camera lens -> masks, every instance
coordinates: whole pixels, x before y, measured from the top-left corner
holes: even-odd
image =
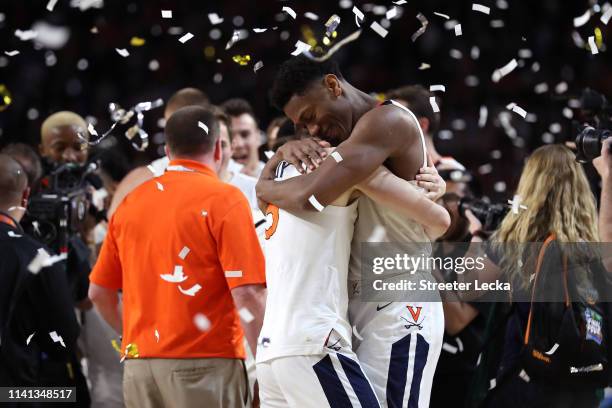
[[[578,151],[577,156],[577,160],[581,162],[588,162],[599,156],[601,151],[601,147],[604,140],[610,137],[611,133],[609,130],[601,129],[594,129],[593,127],[587,126],[580,132],[576,138],[576,147]]]

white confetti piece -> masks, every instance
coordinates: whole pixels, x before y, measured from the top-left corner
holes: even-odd
[[[154,333],[157,343],[159,343],[160,336],[158,331],[156,328]]]
[[[199,284],[195,284],[190,288],[186,290],[185,290],[180,286],[178,287],[181,292],[182,293],[189,296],[195,296],[196,293],[200,290],[201,290],[201,286]]]
[[[547,92],[549,88],[547,83],[543,82],[538,84],[534,87],[534,92],[537,94],[541,94]]]
[[[322,62],[328,59],[336,52],[342,47],[350,42],[355,41],[361,35],[362,29],[357,30],[348,36],[344,38],[333,46],[323,55],[319,57],[313,57],[308,51],[303,54],[312,60],[319,62]]]
[[[331,157],[338,163],[340,163],[343,159],[339,152],[335,151],[331,153]]]
[[[428,21],[426,17],[421,13],[418,13],[416,17],[421,23],[421,28],[418,29],[411,37],[411,41],[414,42],[426,31],[428,25]]]
[[[26,345],[30,345],[28,344],[32,341],[31,340],[35,334],[37,332],[33,332],[35,333],[30,334],[26,340]]]
[[[267,28],[255,28],[252,30],[256,33],[262,33],[268,30],[267,29]]]
[[[503,20],[493,20],[490,22],[490,26],[493,28],[500,28],[504,27],[505,24]]]
[[[50,256],[42,247],[37,250],[37,254],[32,261],[28,264],[28,269],[31,273],[36,274],[43,268],[51,266],[56,263],[61,261],[67,259],[67,253],[64,253],[57,255]]]
[[[385,17],[389,20],[390,20],[396,17],[398,13],[396,7],[393,7],[387,11],[385,15]]]
[[[199,313],[194,316],[194,323],[198,330],[203,331],[208,331],[210,328],[211,324],[209,320],[204,314],[200,313]]]
[[[455,35],[457,36],[461,36],[462,34],[462,28],[461,24],[458,24],[454,26]]]
[[[228,278],[239,278],[243,276],[243,271],[239,270],[234,270],[236,271],[225,271],[225,277]]]
[[[443,85],[431,85],[430,88],[430,92],[440,91],[441,92],[445,92],[445,86]]]
[[[213,26],[219,24],[223,22],[224,20],[223,18],[219,17],[217,13],[209,13],[208,16],[208,18],[210,22]]]
[[[180,283],[189,278],[183,274],[183,267],[179,265],[175,265],[174,268],[173,274],[163,274],[159,276],[165,281],[172,283]]]
[[[273,157],[275,153],[273,151],[269,151],[269,150],[264,152],[265,155],[268,160],[272,158]]]
[[[124,58],[129,56],[130,54],[128,50],[126,49],[121,49],[115,48],[116,52],[121,56],[124,57]]]
[[[22,237],[22,235],[14,233],[13,231],[8,231],[8,236],[12,238],[18,238]]]
[[[596,45],[594,36],[589,36],[588,39],[588,43],[592,54],[594,55],[598,54],[599,51],[598,50],[597,45]]]
[[[445,19],[449,20],[450,19],[450,15],[449,17],[448,15],[436,12],[434,12],[434,15],[436,15]]]
[[[457,354],[458,350],[458,348],[446,342],[443,342],[442,347],[443,350],[451,354]]]
[[[251,312],[245,307],[244,307],[240,309],[239,310],[239,315],[242,320],[247,324],[251,322],[255,319]]]
[[[201,213],[202,216],[207,216],[208,214],[208,212],[204,210],[202,210]]]
[[[360,27],[360,21],[363,21],[364,17],[364,14],[358,7],[354,6],[352,10],[352,11],[355,15],[355,21],[357,26]]]
[[[407,3],[407,1],[405,0],[400,0],[396,1],[393,1],[394,4],[398,5],[402,5]]]
[[[38,32],[34,30],[26,30],[24,31],[17,29],[14,34],[16,37],[23,41],[28,41],[37,37],[38,36]]]
[[[208,130],[209,132],[207,125],[200,121],[198,121],[198,127],[204,130],[206,134],[208,134]]]
[[[490,8],[488,7],[477,3],[473,3],[472,6],[472,10],[474,11],[478,11],[488,15],[490,14]]]
[[[612,17],[612,7],[609,7],[600,18],[600,20],[603,24],[607,25],[609,21]]]
[[[377,22],[373,22],[370,27],[373,30],[382,37],[385,38],[388,33],[388,31]]]
[[[258,61],[254,66],[253,70],[255,71],[253,72],[256,72],[264,66],[263,62],[262,61]]]
[[[58,343],[59,343],[65,348],[66,346],[61,336],[58,335],[56,331],[52,331],[54,332],[50,332],[49,334],[53,342]]]
[[[498,82],[504,77],[513,71],[518,65],[517,60],[513,58],[512,60],[502,67],[494,71],[492,78],[493,82]]]
[[[12,50],[14,51],[7,51],[3,52],[6,53],[4,54],[10,57],[16,56],[16,55],[20,54],[20,51],[16,50]]]
[[[363,337],[359,334],[355,325],[354,326],[353,324],[352,329],[353,334],[358,340],[363,341]]]
[[[191,33],[189,32],[180,37],[178,41],[184,44],[185,43],[193,38],[195,36]]]
[[[559,347],[559,344],[557,343],[555,343],[551,349],[545,352],[546,355],[552,355],[556,352]]]
[[[518,214],[520,209],[527,209],[527,206],[521,204],[522,199],[520,195],[514,195],[512,200],[508,200],[508,205],[509,203],[512,207],[512,211],[514,214]]]
[[[478,167],[478,173],[483,175],[491,173],[493,169],[493,167],[492,165],[487,163]]]
[[[456,339],[456,341],[460,352],[463,352],[464,349],[462,341],[458,336]]]
[[[287,13],[288,14],[294,19],[296,19],[297,14],[296,13],[292,8],[285,6],[282,9],[282,11]]]
[[[527,116],[527,112],[522,108],[515,103],[514,102],[507,105],[506,108],[516,113],[524,118]]]
[[[523,380],[528,383],[530,382],[530,378],[528,374],[527,374],[525,370],[521,370],[519,374],[519,377]]]
[[[586,10],[584,14],[573,19],[573,24],[575,28],[581,27],[582,26],[586,24],[589,20],[591,16],[591,10],[589,9],[590,10]]]
[[[433,96],[429,98],[429,100],[430,104],[434,112],[440,112],[439,106],[438,106],[434,96],[433,98]]]
[[[312,48],[311,45],[310,45],[299,40],[298,40],[295,45],[296,49],[291,53],[291,55],[296,56],[308,51]]]
[[[171,19],[173,17],[173,13],[172,10],[161,10],[161,14],[162,18],[167,19]]]
[[[324,209],[324,206],[320,204],[318,200],[316,199],[314,195],[311,195],[308,200],[315,209],[320,212],[321,211]]]
[[[491,390],[496,387],[496,378],[492,378],[491,380],[490,378],[489,390]]]
[[[184,260],[188,254],[189,254],[190,250],[187,246],[184,246],[180,252],[178,256],[182,259]]]
[[[431,65],[427,63],[422,62],[418,68],[420,70],[425,70],[431,68]]]
[[[479,128],[483,128],[485,125],[487,120],[488,114],[488,110],[486,106],[484,105],[483,104],[480,108],[479,113],[479,117],[478,124]]]
[[[160,182],[156,182],[156,187],[157,185],[158,190],[163,191],[164,191],[164,187]]]
[[[307,12],[303,15],[307,18],[314,21],[318,21],[319,20],[319,16],[311,12]]]
[[[57,2],[57,0],[49,0],[47,4],[46,9],[51,12],[54,8]]]

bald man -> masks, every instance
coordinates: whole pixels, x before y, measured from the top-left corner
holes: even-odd
[[[82,141],[78,135],[88,138],[87,124],[81,116],[71,111],[60,111],[49,116],[43,123],[41,127],[41,142],[39,146],[39,151],[40,155],[51,163],[70,163],[83,164],[87,161],[88,155],[87,144]]]
[[[27,176],[17,161],[5,154],[0,154],[0,260],[0,337],[0,386],[75,386],[77,372],[74,351],[79,329],[72,305],[72,300],[65,270],[65,264],[61,258],[49,257],[51,251],[24,233],[19,224],[24,212],[28,194]],[[77,390],[77,400],[85,405],[89,395],[80,386]],[[78,377],[82,387],[85,378]],[[39,262],[46,257],[47,263]]]

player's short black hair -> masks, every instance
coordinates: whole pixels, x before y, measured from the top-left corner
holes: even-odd
[[[270,94],[271,103],[281,111],[293,95],[302,95],[312,83],[322,78],[328,74],[333,74],[341,80],[343,77],[337,63],[329,59],[322,62],[317,62],[310,59],[303,55],[298,55],[287,60],[281,65],[276,75]]]
[[[438,112],[434,112],[430,102],[430,97],[435,96],[429,90],[420,85],[408,85],[388,91],[386,94],[386,98],[401,100],[406,102],[407,106],[418,118],[423,117],[429,119],[429,133],[433,135],[438,130],[440,123],[440,115]]]
[[[171,115],[165,127],[165,134],[166,142],[171,153],[177,156],[190,156],[198,154],[202,154],[210,152],[219,136],[219,123],[213,112],[200,106],[188,106],[178,110]],[[207,127],[207,131],[199,125],[199,121]]]

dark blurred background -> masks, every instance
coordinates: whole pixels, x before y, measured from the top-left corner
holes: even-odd
[[[326,21],[333,13],[342,17],[335,43],[357,29],[352,9],[356,4],[366,15],[362,37],[334,54],[348,80],[363,91],[379,93],[404,84],[445,85],[447,90],[441,96],[442,126],[435,139],[440,153],[452,155],[475,174],[484,194],[496,201],[510,198],[526,155],[539,145],[574,138],[571,121],[581,89],[588,86],[610,96],[612,92],[612,64],[605,42],[611,30],[599,19],[607,6],[593,1],[544,1],[476,0],[490,9],[490,16],[473,10],[471,1],[413,0],[398,6],[398,16],[386,21],[384,12],[396,5],[389,1],[370,2],[345,0],[275,1],[123,1],[59,0],[51,13],[46,8],[48,0],[2,1],[0,8],[0,82],[11,94],[13,102],[0,113],[0,146],[20,140],[36,146],[43,118],[58,110],[73,110],[95,123],[98,132],[103,133],[111,126],[108,104],[113,101],[124,107],[160,98],[166,99],[180,87],[195,86],[206,92],[215,105],[230,97],[244,97],[254,105],[262,130],[279,112],[270,106],[267,95],[278,64],[289,57],[297,40],[322,42]],[[144,153],[135,151],[123,135],[127,127],[119,127],[99,147],[122,150],[134,166],[162,155],[162,117],[163,107],[146,113],[145,125],[152,143]],[[492,73],[516,57],[519,67],[495,84]],[[422,26],[416,15],[420,12],[430,21],[425,32],[413,43],[410,36]],[[35,40],[21,41],[14,31],[35,28],[39,34]],[[530,113],[525,120],[505,107],[513,101]],[[574,19],[589,9],[595,11],[586,24],[574,28]],[[390,31],[384,39],[368,27],[376,20]],[[233,30],[242,30],[243,38],[226,51]],[[587,42],[588,36],[596,36],[600,52],[593,56]],[[234,55],[250,55],[249,65],[242,66],[232,60]],[[207,14],[216,13],[225,21],[213,27]],[[297,20],[280,11],[286,5],[297,12]],[[182,45],[177,39],[189,31],[195,37]],[[173,19],[162,19],[160,10],[173,10]],[[126,48],[131,55],[124,59],[114,48]],[[133,36],[145,40],[142,46],[131,45]],[[460,22],[463,34],[457,38],[453,26]],[[486,123],[481,128],[478,122],[486,108]],[[258,60],[265,65],[255,73],[253,67]],[[318,15],[318,22],[304,14],[308,12]],[[447,14],[453,22],[438,16],[433,12]],[[269,28],[264,33],[255,33],[252,28]],[[17,56],[5,55],[12,50],[21,51]],[[431,67],[422,70],[423,62]]]

